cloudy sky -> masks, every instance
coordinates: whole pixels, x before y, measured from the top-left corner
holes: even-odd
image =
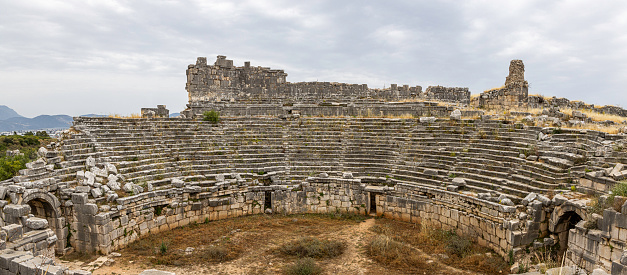
[[[627,108],[627,1],[503,1],[499,0],[441,1],[290,1],[259,0],[243,1],[67,0],[30,0],[26,1],[0,0],[0,105],[8,105],[24,116],[32,117],[41,114],[138,114],[140,108],[164,104],[173,112],[183,110],[187,101],[185,70],[199,56],[206,56],[211,63],[217,55],[225,55],[240,67],[245,61],[287,71],[289,82],[310,81],[331,81],[368,84],[371,88],[388,87],[391,83],[427,86],[436,85],[469,87],[473,94],[502,85],[508,72],[509,60],[522,58],[526,67],[526,78],[530,84],[530,93],[562,97],[601,105],[610,104]]]

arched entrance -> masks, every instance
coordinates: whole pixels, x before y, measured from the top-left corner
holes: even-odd
[[[22,204],[28,204],[31,209],[31,214],[39,218],[47,219],[50,229],[57,235],[56,252],[58,254],[64,254],[67,238],[65,218],[62,217],[60,211],[60,203],[55,196],[44,191],[36,190],[27,190],[24,194]]]
[[[558,258],[560,261],[568,247],[568,238],[570,229],[575,228],[576,224],[583,220],[582,217],[584,214],[581,209],[579,209],[573,206],[568,206],[566,207],[556,208],[553,213],[549,225],[549,230],[554,237],[556,235],[559,246],[558,254]]]

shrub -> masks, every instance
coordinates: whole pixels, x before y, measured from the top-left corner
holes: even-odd
[[[427,270],[431,267],[427,264],[427,259],[421,256],[409,246],[403,243],[394,240],[384,235],[378,235],[369,242],[366,246],[366,250],[368,255],[378,262],[395,266],[408,267],[416,268],[420,270]]]
[[[220,119],[220,113],[214,110],[212,110],[203,113],[203,120],[211,123],[216,124],[218,123]]]
[[[318,266],[312,258],[306,258],[298,260],[293,264],[289,265],[285,268],[285,273],[288,275],[314,275],[322,273],[322,268]]]
[[[448,253],[457,255],[461,258],[467,255],[471,248],[472,244],[472,242],[467,238],[454,234],[449,238],[448,243],[446,249]]]
[[[159,247],[159,250],[162,255],[167,253],[168,247],[166,242],[162,241]]]
[[[613,186],[611,190],[612,192],[612,196],[620,196],[627,197],[627,181],[621,181]]]
[[[279,250],[282,254],[301,257],[324,258],[330,258],[338,256],[342,254],[345,248],[345,244],[339,241],[323,240],[311,237],[304,237],[297,240],[285,244],[280,247]]]
[[[229,259],[228,251],[227,249],[223,247],[214,246],[210,246],[206,248],[205,248],[203,252],[203,257],[204,255],[205,260],[214,261],[218,261],[220,262],[225,261]]]

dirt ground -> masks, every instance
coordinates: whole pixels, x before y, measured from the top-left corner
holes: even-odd
[[[371,259],[367,254],[366,245],[376,234],[369,230],[379,220],[371,217],[355,217],[349,218],[324,215],[294,215],[288,216],[276,215],[272,216],[258,215],[188,226],[170,231],[148,236],[119,251],[122,256],[81,257],[71,256],[61,259],[61,263],[72,269],[94,269],[92,274],[138,274],[147,269],[155,269],[173,272],[177,274],[283,274],[286,266],[295,262],[297,258],[284,256],[277,252],[280,245],[298,238],[308,236],[321,239],[338,240],[346,244],[344,252],[341,256],[329,259],[316,259],[316,263],[323,268],[324,274],[475,274],[475,273],[454,268],[443,263],[436,257],[429,255],[414,247],[414,251],[425,258],[430,268],[424,270],[408,269],[404,267],[387,266]],[[209,259],[201,253],[210,246],[221,246],[229,251],[228,259],[220,261]],[[168,251],[162,251],[165,243]]]

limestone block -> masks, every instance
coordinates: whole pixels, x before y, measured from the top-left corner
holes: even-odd
[[[500,204],[510,206],[514,206],[514,204],[511,200],[511,199],[508,198],[504,198],[500,200]]]
[[[552,200],[553,205],[554,205],[558,206],[563,204],[566,200],[567,202],[567,198],[560,194],[556,194]]]
[[[6,241],[11,242],[21,238],[23,233],[23,229],[21,225],[15,224],[11,224],[1,228],[1,229],[6,237]]]
[[[89,168],[94,167],[96,163],[96,160],[91,156],[86,159],[86,166]]]
[[[26,222],[26,227],[27,227],[34,230],[39,230],[43,229],[48,228],[48,221],[45,219],[34,217],[30,217],[32,218],[28,218]]]
[[[139,274],[140,275],[175,275],[175,273],[171,272],[164,271],[153,269],[149,269],[151,270],[146,270]]]
[[[617,163],[614,167],[608,175],[613,177],[623,170],[624,166],[622,163]]]
[[[107,203],[108,202],[112,202],[118,199],[118,195],[115,193],[108,193],[106,196]]]
[[[91,194],[94,198],[98,198],[102,196],[103,194],[101,189],[97,188],[93,188],[92,190],[91,188]]]
[[[91,187],[89,186],[76,186],[75,191],[77,193],[90,193],[91,191]]]
[[[124,185],[124,190],[127,192],[135,194],[139,194],[143,192],[143,188],[141,186],[134,184],[130,182]]]
[[[9,185],[8,188],[9,193],[15,193],[19,194],[24,193],[25,189],[25,187],[18,185]]]
[[[437,119],[434,117],[420,117],[419,120],[422,123],[435,123]]]
[[[547,197],[542,195],[538,195],[537,198],[538,201],[543,202],[541,203],[545,206],[549,206],[552,201]]]
[[[109,181],[107,182],[106,186],[112,190],[120,190],[120,184],[117,182],[117,177],[113,176],[116,178],[115,180],[111,180],[111,177],[109,177]]]
[[[453,120],[460,120],[462,115],[460,110],[458,109],[455,110],[451,113],[450,118]]]
[[[85,174],[85,179],[84,184],[86,185],[93,186],[93,185],[95,182],[96,175],[92,172],[90,171],[86,171]]]
[[[466,186],[466,182],[465,179],[461,178],[455,178],[452,180],[452,184],[459,187],[462,187]]]
[[[521,202],[521,204],[526,206],[527,205],[532,201],[536,199],[537,195],[536,193],[530,192]]]
[[[438,174],[437,170],[431,169],[427,169],[429,168],[425,169],[424,169],[423,173],[426,175],[430,175],[434,176],[438,175]]]
[[[176,188],[181,188],[185,185],[184,181],[178,178],[175,178],[171,179],[171,184]]]
[[[29,214],[31,210],[30,206],[26,204],[22,205],[10,204],[8,205],[7,205],[3,208],[3,212],[7,215],[13,217],[20,217],[25,216]]]
[[[71,200],[74,205],[81,205],[87,203],[88,197],[87,193],[73,193],[72,196]]]
[[[98,212],[98,207],[96,204],[89,203],[85,204],[84,203],[83,207],[78,208],[81,209],[83,214],[94,215]]]
[[[118,173],[117,169],[114,164],[108,163],[106,163],[106,169],[107,169],[109,173],[115,174],[119,174]]]

